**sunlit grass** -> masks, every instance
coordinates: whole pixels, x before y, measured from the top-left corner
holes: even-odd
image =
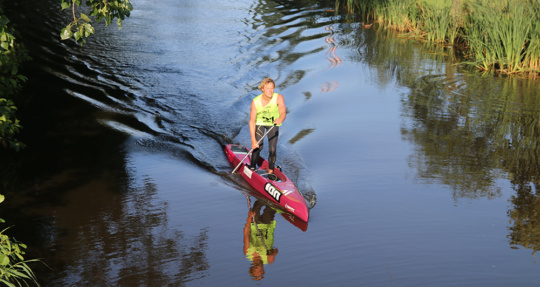
[[[538,62],[538,34],[533,33],[538,31],[539,19],[537,13],[533,8],[530,1],[505,0],[490,2],[474,2],[469,4],[470,9],[475,12],[469,15],[465,32],[465,36],[470,50],[475,56],[474,60],[481,69],[494,69],[508,74],[517,73],[531,72],[530,63],[534,67]]]
[[[409,36],[440,44],[464,47],[468,58],[465,63],[473,65],[482,70],[491,71],[496,71],[507,74],[516,74],[536,76],[540,76],[540,0],[389,0],[385,1],[363,0],[336,0],[337,7],[341,2],[349,12],[361,15],[366,22],[376,23],[381,27],[398,31]]]

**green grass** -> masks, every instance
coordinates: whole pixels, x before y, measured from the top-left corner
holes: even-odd
[[[341,4],[350,12],[358,14],[369,23],[377,23],[380,27],[394,30],[404,33],[408,36],[443,45],[452,45],[465,48],[467,59],[464,63],[473,65],[482,70],[495,71],[506,74],[516,74],[536,77],[540,75],[540,0],[388,0],[384,1],[366,0],[336,0],[336,5]]]
[[[538,55],[538,45],[534,43],[531,46],[531,40],[534,36],[533,33],[537,28],[539,19],[532,8],[528,5],[529,1],[520,1],[501,0],[488,3],[477,2],[469,4],[469,8],[475,12],[468,15],[467,27],[465,26],[465,36],[470,50],[475,56],[474,60],[478,65],[484,69],[497,70],[509,74],[530,72],[531,70],[528,64],[531,63],[531,56]]]

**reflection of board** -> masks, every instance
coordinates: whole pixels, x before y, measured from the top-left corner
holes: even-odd
[[[259,193],[272,202],[278,205],[286,211],[294,215],[307,223],[309,216],[309,211],[305,200],[290,179],[278,169],[274,169],[274,173],[277,177],[276,181],[268,179],[268,162],[260,156],[257,170],[250,170],[248,166],[250,164],[251,156],[244,158],[249,151],[248,149],[242,146],[229,144],[223,148],[229,160],[235,167],[239,165],[241,160],[244,159],[241,165],[237,170],[250,185]]]

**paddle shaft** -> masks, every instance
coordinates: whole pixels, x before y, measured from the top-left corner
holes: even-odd
[[[235,173],[236,171],[247,157],[253,152],[254,148],[252,148],[245,156],[235,168],[231,173]],[[261,142],[266,136],[276,125],[274,125],[265,133],[257,143],[258,146]]]

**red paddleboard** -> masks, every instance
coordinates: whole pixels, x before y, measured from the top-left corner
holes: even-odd
[[[259,168],[255,170],[250,170],[248,166],[251,160],[251,155],[246,158],[246,154],[250,151],[245,147],[240,145],[228,144],[224,148],[227,157],[234,167],[238,166],[243,158],[244,160],[237,170],[252,187],[263,196],[279,206],[284,210],[294,215],[298,218],[306,222],[309,220],[309,212],[306,201],[297,189],[293,182],[283,173],[278,168],[274,169],[274,173],[277,177],[277,181],[268,179],[268,162],[264,158],[260,157],[258,162]]]

